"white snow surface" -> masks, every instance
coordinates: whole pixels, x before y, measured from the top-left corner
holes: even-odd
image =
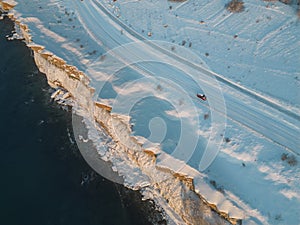
[[[249,1],[245,2],[245,11],[237,14],[229,13],[224,7],[227,1],[202,1],[190,0],[180,3],[155,0],[120,0],[116,1],[85,0],[81,1],[67,0],[27,0],[19,1],[13,12],[21,22],[28,25],[34,43],[45,46],[47,50],[83,71],[91,80],[91,84],[96,90],[97,101],[112,107],[112,113],[132,127],[133,133],[145,148],[158,152],[158,165],[192,176],[194,180],[196,191],[231,215],[243,219],[243,224],[277,224],[300,225],[300,88],[300,25],[294,8],[279,2]],[[204,92],[208,98],[208,102],[203,102],[195,97],[197,92]],[[137,184],[138,171],[134,171],[135,177],[131,177],[133,183]],[[149,185],[142,183],[145,179],[140,173],[141,185]],[[124,171],[130,171],[128,165],[124,165]]]

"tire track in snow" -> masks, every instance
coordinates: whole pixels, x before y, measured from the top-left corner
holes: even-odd
[[[300,156],[299,147],[300,143],[298,137],[300,133],[299,126],[293,127],[268,116],[266,112],[261,109],[253,107],[256,105],[255,100],[251,108],[247,104],[241,102],[237,103],[238,99],[238,96],[235,95],[231,98],[226,99],[228,111],[228,116],[233,120],[261,134],[268,139],[280,145],[285,147],[290,151]],[[94,35],[98,36],[98,39],[110,37],[108,41],[113,41],[114,43],[119,45],[128,43],[131,34],[133,40],[146,41],[148,40],[130,28],[119,20],[110,12],[97,0],[89,0],[90,4],[99,7],[93,12],[97,14],[84,14],[84,18],[93,16],[96,20],[90,22],[98,22],[99,30],[94,30]],[[300,119],[300,115],[286,108],[282,105],[258,93],[253,91],[217,74],[191,62],[177,55],[170,51],[150,42],[147,42],[149,50],[154,49],[158,51],[163,55],[164,54],[182,63],[191,68],[200,72],[205,76],[214,77],[220,82],[249,97],[274,109],[288,117],[287,120],[291,119],[296,122],[294,123],[299,125]],[[115,32],[110,33],[103,27],[101,25],[96,19],[104,15],[110,19],[122,29],[128,33],[127,36],[123,35],[126,40],[121,43],[123,41],[118,40],[119,36],[114,36]],[[86,2],[78,4],[85,4],[85,9],[90,10]],[[95,29],[95,25],[91,25],[88,29]],[[117,30],[117,29],[112,22],[113,29]],[[100,30],[105,33],[100,34]],[[100,15],[99,11],[103,12]],[[145,51],[148,49],[142,49]],[[80,10],[81,12],[85,10]],[[85,19],[81,21],[86,21]]]
[[[206,74],[206,75],[213,76],[219,81],[232,87],[248,95],[265,104],[277,109],[277,110],[286,114],[295,119],[300,121],[300,115],[297,114],[289,110],[288,110],[282,105],[271,100],[260,94],[234,82],[220,75],[206,69],[187,60],[181,57],[166,49],[161,48],[161,47],[149,42],[147,42],[148,44],[171,57],[172,57],[181,61],[183,61],[188,65]],[[109,11],[103,6],[103,4],[96,0],[90,0],[92,1],[111,19],[130,34],[131,35],[141,41],[149,41],[138,33],[133,30],[117,18]]]

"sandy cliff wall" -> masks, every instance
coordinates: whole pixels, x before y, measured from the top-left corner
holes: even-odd
[[[0,8],[5,11],[9,11],[9,10],[13,9],[13,7],[17,4],[13,1],[0,1]]]
[[[127,124],[118,118],[111,115],[109,107],[103,105],[93,101],[94,89],[88,86],[88,78],[81,72],[74,69],[70,71],[70,67],[57,57],[42,53],[38,46],[31,46],[34,51],[34,57],[37,65],[41,72],[46,74],[49,84],[55,88],[60,87],[68,91],[80,107],[90,115],[92,115],[99,126],[103,126],[107,132],[119,146],[115,148],[113,154],[120,156],[125,152],[127,157],[123,160],[131,164],[131,167],[137,168],[145,175],[149,178],[146,187],[150,190],[161,196],[176,213],[180,215],[187,224],[226,224],[223,218],[236,225],[237,221],[235,218],[231,218],[225,213],[218,211],[217,207],[204,201],[204,198],[194,192],[194,188],[193,179],[184,175],[176,173],[168,169],[162,168],[156,165],[156,154],[150,150],[143,149],[136,139],[130,135],[131,131]],[[131,183],[127,185],[136,189],[143,188]],[[123,175],[126,182],[126,174]],[[120,143],[127,143],[125,146]]]
[[[98,103],[93,100],[94,90],[89,84],[89,78],[75,67],[66,64],[64,60],[57,57],[50,53],[46,53],[43,46],[39,46],[32,43],[28,27],[13,18],[20,33],[24,38],[29,47],[33,50],[36,64],[41,72],[46,74],[49,85],[55,88],[61,87],[70,93],[70,95],[81,109],[95,121],[97,126],[102,126],[118,146],[114,150],[111,154],[115,154],[119,156],[126,155],[123,160],[129,164],[132,168],[136,168],[145,176],[147,181],[144,186],[139,186],[139,184],[127,183],[129,187],[142,190],[146,189],[158,198],[160,198],[178,214],[182,217],[186,224],[196,225],[201,224],[227,224],[229,222],[233,224],[237,224],[242,222],[237,218],[233,218],[227,212],[223,212],[215,205],[208,202],[205,198],[195,191],[193,178],[187,176],[183,174],[176,173],[169,169],[163,168],[156,165],[156,155],[152,150],[143,149],[136,139],[132,137],[130,127],[125,122],[110,114],[111,109],[107,106]],[[0,0],[0,5],[6,12],[14,6]],[[126,180],[126,174],[122,174]],[[123,145],[125,140],[126,146]]]

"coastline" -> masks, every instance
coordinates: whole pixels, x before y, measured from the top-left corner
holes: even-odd
[[[115,127],[111,126],[113,124],[120,128],[119,132],[125,135],[127,145],[131,146],[131,150],[122,145],[115,148],[114,157],[119,156],[123,157],[124,151],[129,159],[126,163],[131,163],[133,167],[140,169],[150,177],[154,174],[162,174],[158,177],[168,180],[168,183],[155,182],[156,186],[155,188],[161,191],[166,196],[163,196],[174,211],[184,218],[187,224],[197,224],[206,223],[202,219],[201,213],[199,209],[203,209],[203,211],[212,210],[233,224],[239,223],[238,219],[229,217],[226,213],[220,212],[216,206],[207,202],[204,204],[204,198],[202,198],[195,192],[195,188],[193,184],[193,179],[183,174],[174,173],[169,169],[159,167],[155,165],[156,154],[150,150],[142,149],[141,145],[135,139],[130,136],[131,132],[127,124],[118,118],[110,115],[110,109],[92,100],[94,90],[88,84],[88,78],[81,72],[72,67],[72,72],[69,71],[70,66],[66,65],[64,61],[54,56],[50,56],[42,53],[43,47],[35,45],[30,45],[34,52],[35,61],[41,72],[46,74],[50,86],[56,88],[60,87],[68,91],[74,100],[75,98],[80,111],[84,111],[85,116],[93,115],[98,126],[102,126],[109,136],[116,142],[120,142],[119,137],[121,136],[115,134]],[[132,183],[125,183],[126,186],[135,190],[143,188],[140,181],[132,187]],[[183,194],[187,196],[192,195],[190,205],[186,207],[185,199],[177,198]],[[223,220],[216,217],[210,224],[223,224]],[[151,184],[145,181],[144,188]],[[178,188],[177,193],[171,191]],[[65,66],[68,67],[66,71],[62,68]]]
[[[157,181],[155,189],[163,193],[163,197],[168,203],[164,206],[170,206],[179,215],[183,218],[187,224],[196,224],[201,223],[206,224],[202,214],[198,212],[200,208],[205,212],[212,211],[205,216],[208,216],[207,221],[214,220],[207,223],[208,224],[224,224],[226,220],[233,224],[238,224],[241,222],[240,218],[231,217],[228,213],[220,211],[217,206],[206,201],[205,198],[196,193],[192,178],[182,174],[175,173],[168,169],[159,167],[155,165],[156,156],[155,152],[146,149],[141,151],[141,147],[136,140],[130,139],[133,148],[139,151],[133,151],[122,146],[120,154],[125,151],[137,168],[145,164],[145,172],[151,175],[153,169],[168,180],[168,184],[161,184]],[[66,64],[64,60],[57,57],[51,54],[43,52],[44,47],[42,46],[31,44],[31,40],[29,30],[27,26],[18,22],[10,13],[9,17],[15,21],[28,46],[33,50],[36,63],[41,72],[45,73],[47,77],[49,85],[55,88],[59,87],[67,90],[80,106],[79,107],[87,112],[92,108],[98,123],[108,131],[112,129],[108,127],[110,118],[127,130],[126,133],[131,133],[126,124],[116,118],[110,117],[110,109],[96,102],[92,102],[93,88],[89,86],[89,80],[82,72],[78,71],[76,67]],[[127,184],[131,189],[141,189],[141,187],[135,186],[131,186]],[[177,197],[183,194],[186,196],[186,199],[180,199]],[[73,87],[80,87],[80,93]],[[13,8],[6,5],[5,8],[9,10]],[[150,166],[151,170],[149,172],[149,162],[152,162]],[[118,138],[111,133],[112,138]],[[173,193],[174,187],[178,190]],[[84,90],[84,98],[81,91]],[[158,197],[162,195],[157,193]],[[217,215],[212,216],[213,213]]]
[[[164,208],[177,224],[187,224],[183,221],[182,216],[191,217],[186,210],[187,189],[191,187],[196,194],[193,199],[201,199],[212,208],[233,218],[241,218],[243,224],[299,224],[299,199],[299,151],[297,147],[300,122],[275,108],[269,107],[255,98],[225,85],[221,85],[222,93],[218,95],[215,91],[205,92],[209,97],[208,106],[195,101],[193,105],[201,111],[193,113],[186,100],[193,100],[194,93],[199,91],[186,75],[162,66],[143,64],[127,68],[119,74],[114,74],[118,67],[108,56],[111,49],[117,60],[132,61],[137,54],[139,60],[151,55],[160,56],[162,52],[146,44],[139,45],[132,32],[136,32],[150,41],[157,39],[158,31],[153,30],[153,34],[150,38],[143,31],[142,22],[132,22],[126,14],[139,12],[140,2],[128,3],[134,6],[124,8],[117,2],[104,7],[100,0],[86,0],[81,2],[65,1],[45,1],[34,0],[31,8],[26,2],[18,1],[18,5],[8,13],[15,19],[16,31],[9,39],[18,38],[31,41],[28,45],[36,51],[42,68],[47,74],[48,83],[57,90],[53,97],[61,104],[71,103],[74,111],[85,118],[84,122],[88,128],[88,137],[78,137],[79,141],[91,140],[101,159],[112,163],[112,168],[123,178],[125,186],[141,192],[145,199],[153,199]],[[236,69],[241,69],[239,73],[254,76],[251,82],[259,82],[255,75],[262,74],[260,59],[265,56],[265,49],[269,50],[268,57],[261,62],[269,62],[265,78],[261,84],[270,82],[270,86],[282,86],[281,93],[285,96],[285,89],[297,94],[297,71],[297,67],[292,63],[299,53],[284,36],[290,34],[294,40],[299,40],[299,31],[296,30],[295,17],[288,14],[292,11],[279,2],[270,3],[260,2],[258,10],[251,0],[246,7],[250,10],[239,14],[230,14],[216,1],[206,6],[216,13],[214,17],[205,18],[205,24],[198,24],[196,19],[194,25],[184,24],[178,25],[181,29],[178,34],[159,37],[175,43],[167,49],[175,48],[176,54],[180,51],[176,44],[185,38],[185,31],[193,27],[209,32],[198,36],[197,32],[189,33],[189,38],[210,38],[204,48],[198,45],[202,42],[194,41],[191,50],[200,51],[196,56],[206,52],[210,54],[199,61],[208,65],[207,73],[194,78],[201,90],[202,82],[208,79],[206,75],[215,72],[222,77],[237,76],[238,80],[232,79],[237,86],[242,78]],[[193,155],[188,162],[180,157],[168,155],[163,142],[156,146],[149,146],[147,136],[147,119],[136,120],[136,116],[143,115],[154,118],[145,105],[136,104],[133,108],[131,102],[135,100],[134,94],[142,97],[148,95],[148,89],[153,89],[152,94],[159,99],[163,97],[167,102],[179,93],[176,89],[173,93],[168,90],[169,84],[165,84],[158,80],[160,75],[166,76],[167,80],[178,79],[178,84],[188,94],[187,99],[183,98],[184,108],[179,105],[174,108],[180,113],[169,117],[183,120],[200,119],[200,128],[183,133],[183,137],[200,137],[199,144],[219,137],[221,142],[220,152],[208,169],[204,171],[198,169],[197,160],[203,150],[202,146],[195,148],[184,141],[174,138],[170,140],[176,144],[183,154],[194,149],[198,155]],[[178,26],[173,22],[189,17],[191,12],[189,9],[195,1],[187,1],[184,7],[170,10],[166,7],[157,8],[156,4],[150,3],[149,12],[139,17],[152,21],[150,27],[160,30],[156,23],[159,19],[151,18],[151,14],[158,10],[160,16],[168,16],[168,28],[160,28],[168,33]],[[225,114],[229,119],[226,124],[226,133],[219,135],[209,129],[214,128],[211,101],[218,96],[223,96],[226,102]],[[151,108],[159,111],[157,115],[167,123],[168,132],[165,140],[169,141],[169,135],[175,126],[167,120],[169,111],[164,110],[164,101],[159,100],[159,105]],[[141,83],[142,89],[137,88],[135,73],[139,73],[139,77],[148,79],[150,75],[139,70],[144,68],[159,75],[152,81]],[[203,214],[211,224],[217,224],[209,218],[214,217],[210,209],[201,209],[195,204],[194,216],[199,218]],[[120,6],[121,18],[113,20],[109,18],[110,14],[96,5],[98,4],[107,9]],[[272,43],[263,37],[258,41],[245,39],[245,35],[252,35],[260,37],[261,33],[277,37]],[[254,29],[225,30],[227,26],[235,26],[236,22],[242,25],[250,24]],[[121,100],[126,109],[134,109],[129,113],[118,110],[120,97],[126,97]],[[167,55],[153,58],[160,63],[167,57],[167,63],[175,64]],[[247,72],[237,61],[254,66],[254,70]],[[272,102],[272,98],[268,99],[268,94],[274,89],[265,84],[266,92],[261,94]],[[193,15],[194,19],[201,17],[201,6]],[[136,136],[138,127],[143,127],[142,138]],[[261,16],[270,15],[272,27],[267,20],[261,20]],[[113,89],[101,87],[102,79]],[[101,92],[108,92],[109,96],[100,94],[96,100],[100,86]],[[128,50],[127,41],[137,46]],[[222,55],[229,59],[219,66],[216,62],[223,62]],[[225,44],[224,48],[216,52],[215,46],[219,46]],[[295,160],[291,166],[284,156]],[[123,51],[114,48],[123,45],[127,46]],[[226,20],[220,24],[219,20],[224,13]],[[231,68],[223,72],[223,66],[228,64]],[[272,68],[277,68],[278,64],[281,69],[274,74]],[[119,25],[123,20],[125,29],[121,30]],[[180,64],[180,68],[189,69],[186,64]],[[289,112],[293,108],[281,104]],[[189,181],[191,185],[182,184],[184,179]],[[215,30],[214,25],[218,27],[215,33],[210,33],[210,29]],[[207,111],[209,116],[206,120],[202,117]],[[225,42],[221,41],[222,34],[227,37]],[[160,111],[168,115],[161,118]],[[276,200],[276,204],[271,204],[270,199]],[[168,2],[161,5],[176,5]],[[245,89],[251,88],[244,82]],[[282,57],[290,60],[282,62]],[[182,96],[175,101],[180,103]],[[179,18],[173,17],[180,12]],[[162,90],[155,84],[161,84]],[[271,7],[265,11],[264,6]],[[277,46],[282,50],[276,52]],[[120,79],[126,83],[119,84]],[[237,54],[240,48],[245,49]],[[187,55],[187,59],[195,58]],[[209,82],[210,88],[215,87]],[[246,19],[241,22],[238,18]],[[255,18],[259,18],[258,25]]]
[[[65,110],[64,106],[51,99],[52,90],[47,83],[46,77],[38,71],[33,59],[32,51],[21,40],[8,41],[5,35],[10,35],[14,28],[13,22],[9,18],[5,18],[1,21],[1,49],[5,54],[2,59],[1,66],[1,103],[2,107],[1,114],[2,125],[1,138],[3,145],[1,149],[2,154],[1,167],[3,171],[3,184],[1,188],[3,195],[1,208],[2,214],[2,223],[7,224],[79,224],[137,224],[164,224],[163,215],[155,210],[155,205],[148,201],[143,201],[139,192],[131,190],[101,177],[94,172],[82,157],[76,144],[72,128],[72,114],[69,107]]]

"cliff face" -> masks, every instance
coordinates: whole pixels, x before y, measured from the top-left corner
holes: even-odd
[[[121,159],[132,167],[130,168],[139,170],[145,178],[143,182],[139,181],[135,185],[130,177],[125,177],[129,174],[119,172],[124,178],[125,184],[131,188],[150,191],[152,195],[162,199],[179,215],[180,215],[187,224],[226,224],[224,218],[236,225],[238,220],[231,218],[225,213],[219,212],[216,206],[205,203],[203,198],[194,192],[194,188],[193,179],[184,175],[179,174],[165,168],[162,168],[156,165],[156,155],[152,150],[143,149],[136,139],[130,135],[131,131],[128,125],[124,122],[110,113],[111,109],[106,106],[93,101],[94,89],[89,86],[89,80],[83,73],[68,65],[63,60],[51,55],[42,53],[40,48],[36,46],[31,46],[34,51],[34,57],[37,65],[41,72],[45,73],[50,85],[55,88],[59,87],[68,91],[79,107],[82,110],[94,120],[96,125],[104,127],[106,131],[112,138],[117,145],[109,154],[113,157],[124,157]],[[126,146],[120,144],[126,142]]]
[[[4,11],[8,11],[12,9],[16,4],[14,1],[10,0],[11,1],[0,1],[0,9],[1,7]]]
[[[32,44],[28,27],[25,25],[15,21],[18,28],[28,45],[34,51],[34,58],[39,70],[47,76],[49,85],[55,88],[62,88],[68,92],[68,97],[72,98],[76,104],[78,109],[86,115],[92,121],[95,126],[103,127],[115,144],[114,148],[109,149],[110,160],[120,175],[124,177],[125,185],[133,189],[141,190],[147,196],[159,201],[159,204],[170,214],[174,214],[174,219],[178,225],[183,223],[192,225],[199,224],[228,224],[228,221],[233,224],[237,224],[241,221],[235,218],[231,218],[229,214],[225,212],[221,212],[216,206],[207,202],[205,198],[195,192],[194,182],[192,178],[182,174],[175,173],[167,168],[161,167],[156,164],[157,154],[151,150],[143,149],[136,139],[131,136],[131,131],[128,124],[116,116],[112,115],[110,107],[100,104],[93,100],[94,90],[90,85],[89,78],[75,67],[67,64],[64,60],[44,51],[44,47]],[[117,161],[120,161],[133,171],[137,171],[138,179],[133,178],[130,173],[122,172],[122,165]],[[0,0],[2,9],[9,10],[14,7]],[[114,162],[113,158],[119,158]],[[126,146],[122,144],[126,142]]]

